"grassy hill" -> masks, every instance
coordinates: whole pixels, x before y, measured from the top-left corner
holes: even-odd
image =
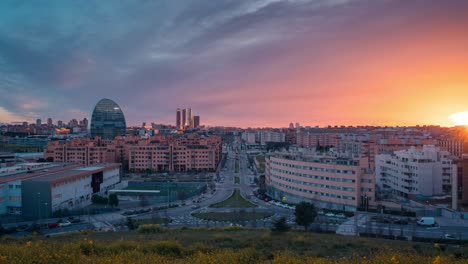
[[[277,234],[261,229],[246,229],[235,227],[228,228],[170,229],[162,229],[157,226],[145,226],[139,230],[123,232],[103,233],[88,232],[58,236],[47,238],[36,236],[19,239],[3,238],[0,243],[0,263],[163,263],[310,263],[418,263],[468,263],[468,246],[461,247],[366,238],[337,236],[333,234],[306,233],[298,231]]]

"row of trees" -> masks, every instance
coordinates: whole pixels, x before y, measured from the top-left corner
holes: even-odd
[[[317,217],[317,213],[315,208],[313,204],[306,202],[302,202],[296,205],[295,214],[295,221],[297,225],[303,226],[305,231],[307,231],[310,224],[314,222],[316,217]],[[291,228],[288,225],[285,217],[281,217],[274,222],[272,230],[280,232],[287,231]]]
[[[96,194],[95,193],[92,197],[92,203],[97,204],[107,204],[114,207],[118,206],[119,202],[117,194],[113,193],[107,197],[103,197]]]

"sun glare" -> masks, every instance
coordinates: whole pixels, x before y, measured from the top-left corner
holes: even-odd
[[[459,126],[468,126],[468,111],[463,111],[465,112],[458,112],[450,115],[449,118],[454,124],[454,125]]]

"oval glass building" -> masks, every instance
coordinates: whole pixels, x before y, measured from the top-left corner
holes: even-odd
[[[97,136],[108,139],[113,139],[117,136],[124,136],[126,131],[126,123],[124,115],[122,111],[119,106],[113,101],[109,99],[101,99],[96,105],[92,114],[91,121],[91,135],[93,138]]]

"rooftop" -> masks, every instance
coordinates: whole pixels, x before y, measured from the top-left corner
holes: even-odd
[[[111,169],[115,168],[120,167],[120,163],[101,163],[103,164],[96,165],[92,167],[80,167],[70,168],[70,169],[57,172],[50,172],[39,177],[34,177],[36,178],[31,179],[32,181],[51,182],[60,181],[88,175],[96,173],[107,169]]]
[[[57,172],[79,167],[80,165],[76,164],[56,163],[44,163],[44,165],[36,168],[31,168],[30,172],[28,172],[27,167],[22,167],[18,166],[3,168],[6,169],[10,169],[13,171],[6,171],[0,175],[0,183],[1,184],[13,181],[21,180],[25,180],[38,177],[55,172]]]

